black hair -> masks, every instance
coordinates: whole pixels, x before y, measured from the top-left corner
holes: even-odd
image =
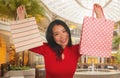
[[[64,27],[69,36],[69,40],[67,46],[70,46],[68,47],[72,46],[72,43],[70,30],[66,23],[61,20],[57,19],[53,21],[49,24],[49,25],[46,32],[46,39],[48,43],[48,44],[55,52],[58,58],[61,58],[61,56],[63,49],[61,46],[56,43],[53,37],[53,31],[52,30],[55,25],[60,25]]]

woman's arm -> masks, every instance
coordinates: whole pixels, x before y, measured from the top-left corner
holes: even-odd
[[[48,46],[47,43],[43,43],[43,44],[44,45],[40,46],[30,49],[29,50],[35,53],[41,54],[44,55]]]

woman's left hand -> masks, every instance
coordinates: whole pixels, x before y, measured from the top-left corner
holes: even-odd
[[[105,16],[103,14],[102,7],[98,4],[94,4],[94,8],[96,15],[97,18],[101,18]]]

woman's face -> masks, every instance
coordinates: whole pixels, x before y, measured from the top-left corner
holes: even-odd
[[[65,48],[67,46],[69,39],[69,35],[65,29],[62,25],[58,25],[54,26],[52,30],[53,32],[53,37],[56,43],[59,45],[63,48]]]

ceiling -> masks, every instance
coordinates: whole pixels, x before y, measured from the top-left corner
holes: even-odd
[[[84,16],[92,16],[92,8],[94,3],[96,3],[100,4],[103,8],[104,14],[106,19],[114,20],[115,22],[120,21],[120,0],[41,0],[42,3],[54,14],[58,15],[58,16],[70,21],[80,24],[82,24]]]

